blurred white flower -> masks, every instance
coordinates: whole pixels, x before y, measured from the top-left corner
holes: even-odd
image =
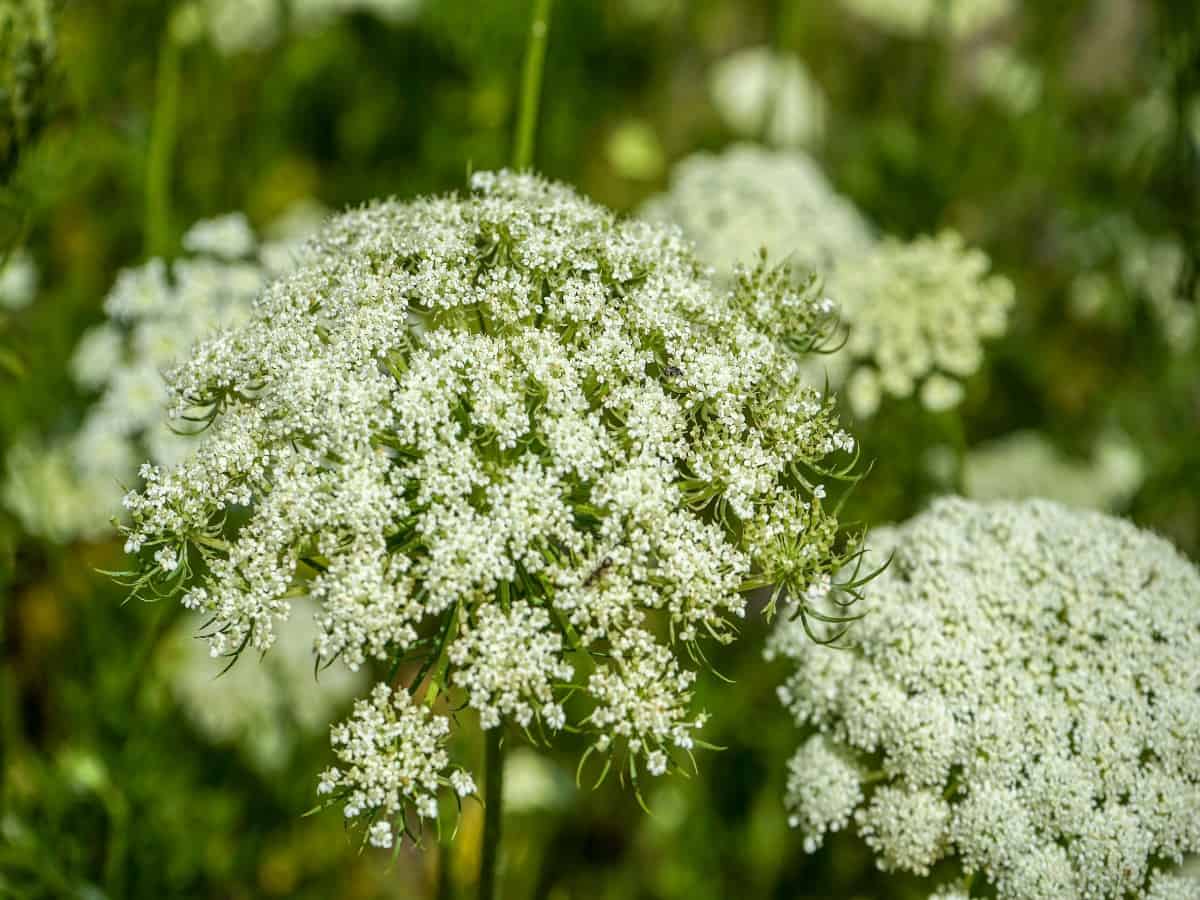
[[[108,318],[83,334],[70,361],[70,371],[81,389],[98,395],[73,436],[41,450],[49,455],[42,462],[19,454],[15,470],[11,465],[4,496],[27,530],[63,541],[79,537],[94,539],[111,532],[111,519],[120,512],[120,493],[137,483],[136,464],[148,457],[159,464],[172,465],[191,451],[193,439],[167,427],[167,385],[162,373],[188,354],[203,334],[235,326],[249,316],[253,299],[270,279],[290,269],[302,251],[297,225],[290,221],[285,230],[293,236],[259,244],[242,214],[235,213],[194,224],[183,240],[190,253],[168,264],[158,258],[120,273],[104,304]],[[55,484],[67,499],[60,503],[44,495],[47,484]],[[17,469],[33,482],[23,485],[14,483]],[[70,505],[69,516],[59,507]]]
[[[30,305],[36,293],[38,282],[38,272],[32,257],[28,252],[22,249],[18,249],[11,252],[6,259],[0,254],[0,309],[17,310]]]
[[[979,90],[1002,106],[1012,115],[1017,116],[1027,114],[1036,108],[1042,100],[1043,78],[1041,71],[1021,56],[1012,48],[1003,44],[992,44],[980,50],[973,59],[974,79]]]
[[[847,331],[846,345],[835,354],[829,364],[834,373],[849,371],[847,396],[856,415],[872,416],[883,394],[901,398],[918,394],[924,407],[937,412],[954,407],[963,398],[963,381],[982,365],[984,340],[1003,335],[1015,296],[1009,280],[989,273],[989,260],[980,250],[966,247],[958,235],[948,231],[935,238],[924,237],[906,243],[887,238],[864,255],[840,262],[826,281],[827,290],[839,301]]]
[[[777,151],[741,143],[719,154],[697,153],[676,164],[667,192],[649,200],[640,214],[649,220],[676,224],[696,246],[697,256],[723,277],[731,278],[737,265],[752,265],[764,247],[772,263],[785,263],[797,270],[827,274],[838,260],[857,257],[872,245],[871,229],[850,202],[836,193],[816,163],[802,151]]]
[[[278,771],[286,765],[298,741],[322,732],[366,686],[364,677],[341,666],[329,666],[316,671],[314,604],[308,601],[297,601],[288,620],[280,624],[275,650],[267,656],[247,655],[226,670],[229,659],[211,657],[207,641],[202,639],[204,619],[193,613],[178,624],[163,659],[174,696],[193,725],[213,742],[236,745],[256,767],[264,771]]]
[[[505,812],[515,814],[558,810],[570,805],[575,787],[571,776],[556,766],[554,762],[543,755],[523,747],[518,747],[507,754],[505,759],[503,800]]]
[[[813,144],[825,134],[826,101],[823,93],[799,58],[793,54],[776,53],[767,47],[751,47],[736,52],[715,64],[710,72],[709,86],[715,107],[728,128],[741,137],[752,139],[759,138],[772,145],[787,147]]]
[[[1092,457],[1084,460],[1074,460],[1064,455],[1041,433],[1029,431],[1018,431],[971,448],[964,461],[963,486],[966,495],[976,500],[1017,499],[1037,497],[1054,500],[1070,506],[1115,511],[1124,507],[1140,487],[1144,476],[1144,464],[1139,452],[1126,438],[1116,434],[1103,434],[1097,439]]]

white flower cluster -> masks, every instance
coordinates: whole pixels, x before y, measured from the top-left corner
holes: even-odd
[[[57,540],[98,537],[110,530],[109,522],[119,510],[123,487],[136,481],[138,461],[148,457],[159,464],[171,464],[187,454],[193,439],[173,428],[166,415],[168,392],[162,372],[187,354],[194,343],[211,330],[248,318],[253,299],[268,281],[293,266],[303,236],[317,227],[310,214],[287,217],[284,227],[267,229],[275,237],[260,244],[243,215],[235,213],[195,224],[183,237],[183,246],[191,253],[168,264],[156,258],[137,268],[122,271],[103,305],[108,319],[84,333],[71,360],[71,370],[80,389],[99,395],[74,436],[40,449],[31,439],[22,445],[27,450],[10,458],[5,489],[6,504],[19,515],[26,530]],[[61,502],[53,501],[54,491],[61,495]]]
[[[5,449],[4,481],[0,489],[0,501],[18,520],[26,532],[57,543],[65,543],[78,538],[93,540],[111,533],[110,517],[120,506],[121,489],[118,485],[101,480],[81,478],[70,446],[64,442],[47,444],[33,435],[26,433]]]
[[[963,490],[968,497],[980,501],[1040,497],[1076,507],[1118,511],[1126,505],[1141,486],[1145,472],[1145,465],[1140,453],[1127,438],[1116,434],[1103,434],[1096,439],[1092,455],[1089,459],[1076,460],[1066,456],[1043,434],[1033,431],[1018,431],[970,448],[963,465]]]
[[[1016,0],[841,0],[842,5],[853,15],[881,29],[907,36],[917,36],[934,31],[942,31],[959,40],[966,40],[992,27],[1014,12],[1017,6]]]
[[[867,254],[835,269],[826,282],[830,293],[839,301],[849,331],[845,346],[835,356],[834,365],[850,372],[845,379],[846,398],[857,415],[865,417],[874,414],[884,394],[899,398],[917,394],[924,407],[936,412],[957,406],[964,393],[962,380],[974,373],[983,361],[983,341],[1003,335],[1014,299],[1012,283],[1000,276],[988,276],[989,260],[981,250],[965,247],[959,235],[948,231],[935,238],[922,237],[908,243],[886,238]]]
[[[38,272],[32,257],[26,250],[19,248],[10,253],[6,259],[0,251],[0,309],[17,310],[28,306],[32,301],[37,290]]]
[[[749,588],[781,584],[804,611],[805,590],[850,554],[822,500],[828,455],[855,449],[823,400],[801,380],[803,352],[827,324],[814,295],[797,293],[779,273],[760,268],[729,289],[715,287],[676,231],[616,217],[566,189],[528,175],[478,173],[470,195],[381,203],[336,218],[310,245],[306,264],[264,290],[251,321],[208,338],[171,377],[177,412],[211,419],[193,454],[173,469],[145,467],[146,490],[128,494],[128,551],[141,554],[150,583],[186,577],[203,557],[204,577],[190,580],[184,602],[215,618],[211,647],[219,654],[271,647],[274,622],[299,594],[319,600],[320,654],[358,668],[368,661],[424,656],[428,691],[459,691],[487,729],[506,721],[552,731],[566,724],[565,697],[594,707],[581,723],[602,752],[620,752],[655,773],[667,770],[702,720],[689,710],[693,674],[674,655],[679,644],[697,654],[702,639],[731,640]]]
[[[365,687],[362,676],[343,667],[327,667],[314,680],[313,603],[298,602],[288,620],[280,625],[275,650],[261,659],[246,657],[227,669],[227,661],[212,659],[207,642],[195,636],[205,630],[195,616],[189,616],[176,627],[166,660],[172,691],[190,722],[213,742],[235,744],[260,771],[275,771],[285,766],[298,739],[321,732]]]
[[[448,786],[461,798],[477,792],[472,777],[462,769],[452,768],[444,744],[450,732],[450,719],[432,713],[428,707],[413,700],[405,689],[392,690],[386,683],[378,683],[367,698],[356,701],[351,719],[332,728],[331,741],[342,768],[331,767],[322,774],[317,792],[343,800],[346,819],[367,815],[374,821],[368,830],[368,840],[373,846],[387,848],[394,844],[393,820],[406,832],[410,827],[405,817],[410,806],[422,818],[437,819],[439,791]]]
[[[721,276],[730,279],[738,265],[752,264],[764,247],[772,261],[785,262],[795,269],[828,273],[839,260],[860,256],[873,245],[870,228],[852,203],[836,193],[815,161],[801,151],[779,151],[741,143],[719,154],[697,153],[681,161],[673,171],[668,192],[650,199],[640,213],[646,220],[675,223],[695,243],[697,255]]]
[[[917,393],[924,406],[937,412],[958,405],[965,391],[961,380],[975,372],[982,362],[984,340],[1004,333],[1014,289],[1004,277],[988,276],[989,260],[980,250],[965,247],[960,237],[951,233],[904,242],[889,238],[877,243],[854,206],[834,192],[813,160],[799,151],[776,151],[740,144],[720,155],[697,154],[679,163],[667,193],[651,199],[641,212],[645,219],[674,222],[696,245],[698,256],[730,280],[739,265],[751,263],[763,249],[771,260],[786,263],[796,275],[813,271],[825,276],[826,289],[837,304],[848,336],[841,348],[813,360],[806,371],[813,384],[842,386],[851,409],[862,419],[875,414],[885,394],[900,399]]]
[[[873,552],[892,561],[874,583],[875,609],[855,630],[856,649],[836,650],[812,644],[797,625],[785,625],[772,639],[771,652],[792,657],[797,668],[779,694],[800,724],[815,726],[821,735],[798,751],[786,801],[812,850],[826,831],[845,824],[850,806],[859,830],[877,854],[880,868],[925,873],[942,857],[956,857],[966,873],[984,876],[1000,897],[1015,900],[1199,896],[1200,884],[1158,870],[1200,850],[1200,572],[1164,541],[1116,518],[1039,501],[984,504],[946,498],[903,526],[872,532]]]
[[[742,49],[716,63],[709,73],[709,90],[718,113],[728,128],[739,136],[750,139],[760,138],[775,146],[795,146],[811,144],[823,137],[826,115],[826,98],[798,56],[786,53],[776,53],[766,46]]]

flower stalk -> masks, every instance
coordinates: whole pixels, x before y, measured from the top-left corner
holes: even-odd
[[[503,829],[503,777],[504,761],[503,726],[498,726],[484,731],[484,830],[481,854],[478,900],[495,900],[496,892],[498,855]]]
[[[145,252],[147,257],[165,257],[171,250],[170,229],[170,184],[171,164],[177,134],[181,59],[181,43],[177,38],[173,16],[166,24],[160,50],[156,78],[156,92],[146,168],[144,227]]]
[[[513,164],[518,171],[531,168],[532,164],[545,55],[549,28],[552,0],[535,0],[524,61],[520,102],[516,134],[514,139]]]

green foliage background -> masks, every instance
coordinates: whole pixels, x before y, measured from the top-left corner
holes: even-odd
[[[536,167],[623,211],[664,186],[669,160],[730,143],[704,88],[708,65],[741,46],[765,43],[800,54],[829,97],[827,137],[814,151],[834,181],[883,231],[905,237],[956,227],[1016,284],[1018,301],[1009,335],[995,345],[960,411],[936,415],[899,403],[857,430],[875,469],[853,499],[853,516],[871,524],[904,518],[954,483],[930,475],[926,452],[938,443],[961,449],[1020,428],[1038,429],[1070,454],[1086,455],[1101,430],[1119,426],[1143,455],[1148,476],[1126,512],[1200,559],[1200,349],[1173,353],[1138,298],[1124,295],[1106,318],[1084,323],[1068,314],[1068,288],[1082,266],[1063,237],[1065,224],[1124,214],[1146,232],[1178,240],[1186,256],[1174,290],[1196,303],[1200,265],[1200,8],[1190,0],[1028,0],[999,26],[1004,38],[1043,73],[1042,102],[1018,115],[971,89],[964,71],[971,48],[934,34],[900,38],[872,28],[828,0],[558,0],[552,26]],[[210,744],[183,719],[155,666],[172,609],[131,604],[96,570],[120,567],[118,543],[55,545],[26,534],[0,512],[0,716],[0,898],[434,897],[440,867],[442,896],[469,895],[481,817],[469,808],[453,847],[361,853],[334,812],[303,818],[328,749],[323,736],[300,748],[284,771],[265,778],[231,748]],[[404,197],[461,187],[467,172],[506,164],[530,0],[428,0],[414,21],[391,25],[358,13],[261,50],[223,57],[204,42],[181,50],[178,137],[169,172],[170,215],[164,246],[176,247],[189,222],[239,208],[261,225],[305,195],[336,209],[388,194]],[[38,298],[24,311],[0,313],[0,455],[23,433],[56,434],[76,424],[85,405],[64,364],[83,329],[102,319],[101,303],[119,268],[141,262],[151,241],[144,212],[160,50],[172,5],[158,0],[97,0],[57,4],[53,53],[22,45],[16,32],[0,33],[0,256],[23,244],[42,272]],[[559,805],[510,818],[505,898],[783,898],[924,896],[914,880],[877,874],[864,849],[847,837],[806,858],[782,811],[784,764],[799,738],[773,693],[781,672],[760,660],[764,623],[749,620],[745,639],[714,662],[738,687],[708,678],[699,700],[714,714],[708,738],[728,749],[702,755],[702,777],[664,781],[648,793],[649,818],[611,781],[598,790],[565,791]],[[609,139],[632,123],[650,131],[649,164],[634,173],[621,166]],[[1150,95],[1165,100],[1155,127],[1131,129],[1131,114]],[[551,761],[570,783],[575,767],[567,752]]]

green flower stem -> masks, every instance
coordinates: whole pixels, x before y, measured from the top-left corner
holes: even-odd
[[[524,62],[518,122],[514,141],[513,164],[517,170],[530,169],[532,162],[552,0],[535,0]],[[478,894],[479,900],[492,900],[496,897],[497,863],[502,835],[503,813],[503,725],[484,730],[484,828],[481,852]]]
[[[167,255],[171,249],[170,236],[170,187],[171,165],[177,132],[181,59],[181,46],[174,34],[173,19],[168,19],[160,48],[156,80],[156,92],[146,168],[144,233],[145,251],[148,257]]]
[[[534,5],[524,63],[518,122],[514,141],[513,164],[517,170],[529,169],[532,165],[537,120],[546,47],[549,28],[552,0],[534,0]]]
[[[483,731],[485,744],[484,765],[484,828],[481,855],[478,898],[482,900],[492,900],[496,897],[497,863],[502,831],[503,765],[504,767],[503,725]]]

